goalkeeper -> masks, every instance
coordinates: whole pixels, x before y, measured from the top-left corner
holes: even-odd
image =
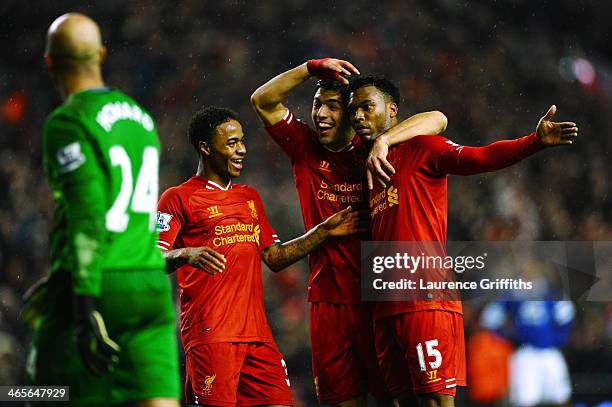
[[[48,30],[45,58],[51,77],[65,102],[47,118],[43,133],[43,153],[45,170],[56,205],[55,221],[51,235],[51,263],[48,282],[32,293],[26,318],[35,322],[35,331],[28,357],[28,376],[32,384],[70,386],[71,405],[88,406],[127,404],[141,406],[178,406],[179,389],[178,362],[174,312],[169,281],[164,272],[164,261],[156,245],[155,218],[158,189],[159,140],[151,117],[143,108],[125,94],[104,85],[100,66],[106,54],[97,24],[82,14],[70,13],[57,18]],[[33,311],[42,304],[43,312],[39,318]]]

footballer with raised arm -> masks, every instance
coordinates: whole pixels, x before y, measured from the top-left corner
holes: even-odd
[[[251,97],[251,102],[270,135],[290,157],[305,226],[310,229],[332,214],[350,205],[367,211],[367,195],[365,162],[370,149],[351,129],[345,107],[348,101],[347,76],[360,73],[350,62],[332,58],[309,61],[278,75],[257,89]],[[378,372],[373,341],[370,307],[360,301],[360,241],[368,238],[368,233],[330,239],[309,255],[310,276],[308,292],[313,372],[318,401],[322,404],[349,406],[362,406],[367,404],[367,392],[372,393],[381,406],[391,401],[381,376]],[[439,112],[428,112],[413,116],[376,141],[373,151],[386,151],[387,146],[420,134],[437,134],[446,128],[446,117]],[[298,119],[284,104],[289,94],[313,76],[321,78],[316,85],[311,113],[314,129]],[[380,168],[377,163],[372,169]]]
[[[348,207],[329,217],[298,238],[282,243],[269,223],[261,199],[255,189],[231,182],[242,172],[246,155],[243,131],[235,113],[225,108],[207,107],[197,112],[190,122],[189,139],[197,152],[199,160],[196,175],[180,185],[167,190],[162,194],[158,207],[159,246],[177,268],[177,278],[180,289],[180,320],[181,334],[186,356],[186,399],[187,403],[221,406],[292,405],[291,391],[285,363],[274,341],[265,315],[261,265],[261,259],[274,271],[279,271],[305,256],[330,237],[347,235],[358,231],[358,214]],[[186,248],[207,247],[211,249],[198,260]]]
[[[40,313],[28,354],[27,371],[30,384],[42,386],[69,386],[71,406],[102,406],[121,405],[178,407],[179,391],[178,351],[170,282],[164,271],[164,260],[156,246],[155,218],[158,189],[158,169],[160,145],[155,125],[149,113],[130,97],[105,85],[101,73],[101,65],[106,54],[97,24],[84,14],[70,13],[58,17],[48,29],[45,60],[53,81],[64,101],[46,120],[43,131],[44,168],[56,205],[54,225],[51,234],[51,262],[48,281],[32,289],[29,298]]]
[[[551,122],[557,108],[553,105],[539,122],[534,133],[517,139],[499,141],[483,147],[461,146],[441,136],[419,136],[391,148],[388,155],[389,163],[397,170],[385,186],[377,182],[370,193],[372,240],[379,241],[447,242],[447,178],[449,174],[468,175],[494,171],[510,166],[546,147],[571,144],[579,132],[574,122]],[[453,406],[457,386],[465,386],[465,353],[462,308],[461,301],[435,300],[378,302],[374,308],[375,341],[380,365],[390,390],[400,401],[400,405],[414,405],[414,394],[421,406]],[[348,109],[352,125],[358,135],[367,140],[373,140],[398,123],[399,90],[393,83],[383,77],[361,77],[351,82]],[[398,359],[403,361],[406,376],[398,376],[393,370]],[[390,205],[379,205],[389,199]]]

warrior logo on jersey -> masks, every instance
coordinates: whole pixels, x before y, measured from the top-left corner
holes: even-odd
[[[254,200],[248,200],[247,203],[251,211],[251,216],[256,220],[258,220],[258,215]]]
[[[213,383],[216,377],[216,374],[212,374],[214,375],[209,375],[205,376],[204,381],[203,395],[208,396],[212,394],[212,391]]]
[[[427,382],[425,383],[431,383],[436,382],[441,380],[441,378],[438,378],[437,375],[437,370],[426,371],[427,378]]]
[[[173,215],[157,211],[157,231],[160,232],[166,232],[170,230],[170,222],[172,218],[172,216]]]
[[[388,197],[389,207],[399,204],[398,190],[391,185],[388,189],[387,192]]]
[[[322,171],[331,172],[330,163],[324,160],[320,160],[319,163],[318,168]]]
[[[219,209],[217,205],[209,207],[207,209],[208,213],[209,211],[209,215],[208,219],[213,218],[223,215],[223,213],[219,211]]]
[[[84,155],[81,150],[81,146],[79,142],[74,142],[58,150],[56,154],[56,157],[59,164],[59,169],[60,173],[64,173],[72,171],[80,167],[84,163],[86,159]]]

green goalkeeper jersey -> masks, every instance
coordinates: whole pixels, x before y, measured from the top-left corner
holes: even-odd
[[[51,238],[51,275],[60,271],[71,273],[75,294],[100,296],[102,273],[109,270],[164,269],[164,261],[156,245],[155,217],[158,194],[158,174],[160,145],[155,126],[150,114],[133,100],[121,92],[108,88],[95,88],[73,94],[47,118],[43,131],[44,168],[57,206]]]

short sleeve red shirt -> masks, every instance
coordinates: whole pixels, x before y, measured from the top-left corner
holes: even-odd
[[[285,117],[279,122],[267,128],[268,132],[290,158],[293,167],[294,179],[300,202],[305,227],[309,229],[322,222],[330,216],[350,205],[354,209],[367,209],[367,188],[365,184],[365,161],[369,151],[358,137],[354,137],[352,143],[343,150],[336,152],[326,149],[317,139],[317,133],[287,110]],[[309,263],[311,274],[309,282],[308,300],[312,302],[325,302],[355,304],[360,302],[360,240],[368,240],[370,236],[356,234],[344,237],[331,238],[310,254]]]
[[[180,322],[182,339],[186,351],[194,345],[216,342],[269,342],[273,340],[264,309],[261,260],[260,255],[261,250],[280,240],[270,225],[258,193],[252,188],[245,185],[230,184],[224,188],[200,176],[195,176],[179,186],[168,189],[160,198],[157,223],[160,234],[158,245],[164,250],[191,247],[207,246],[224,255],[227,261],[225,270],[213,276],[186,264],[177,270],[177,278],[180,291]]]

